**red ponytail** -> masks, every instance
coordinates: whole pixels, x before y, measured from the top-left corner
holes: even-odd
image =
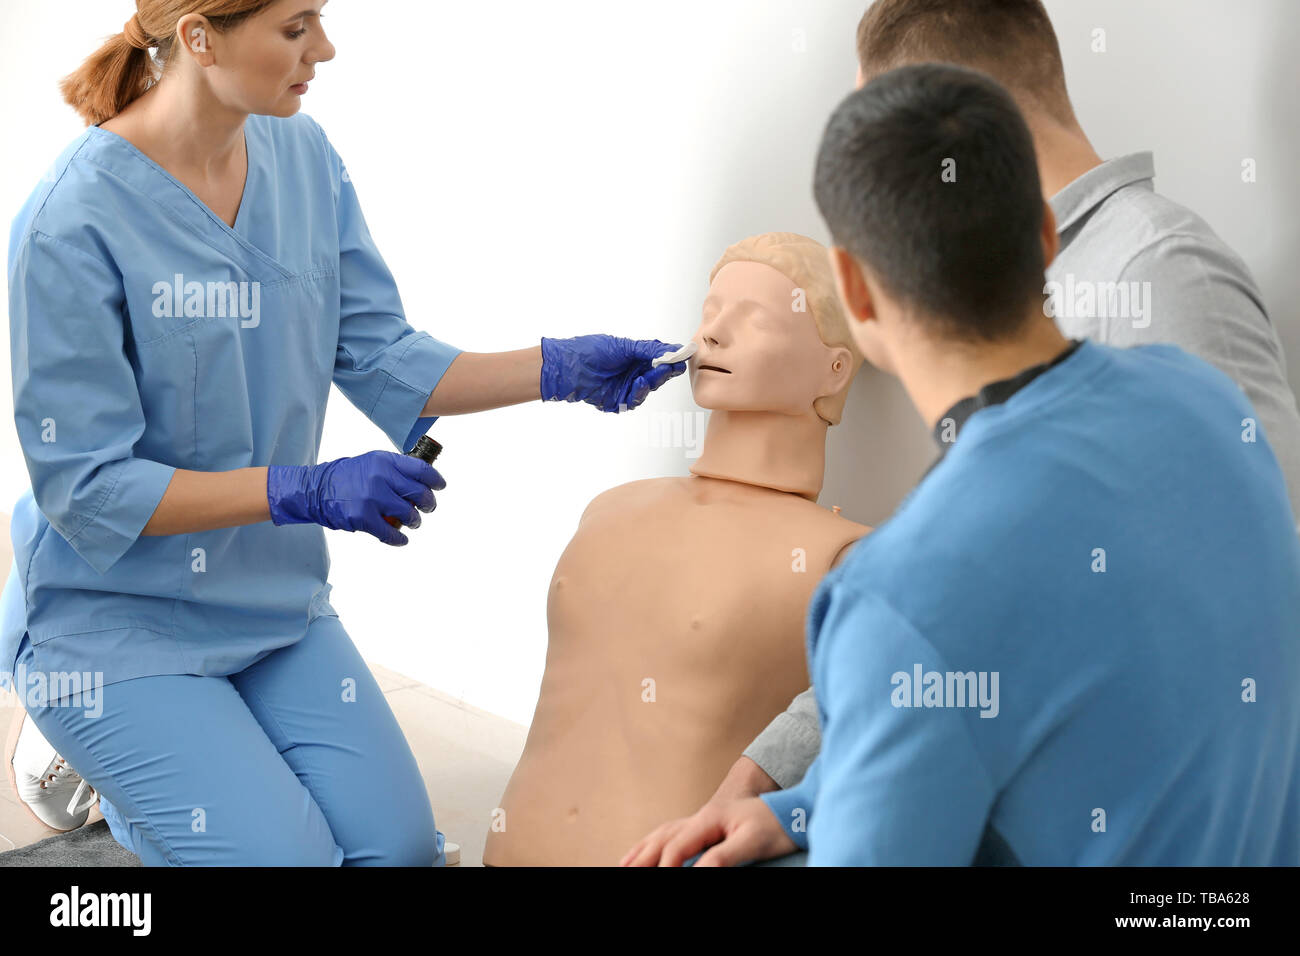
[[[123,32],[110,38],[75,71],[61,82],[60,88],[66,101],[91,125],[97,125],[118,114],[156,82],[159,70],[168,60],[178,22],[186,15],[201,14],[219,31],[227,31],[270,5],[274,0],[137,0],[137,13],[125,24]],[[158,49],[157,61],[148,53],[151,46]]]
[[[66,101],[76,109],[89,125],[97,125],[118,114],[127,105],[145,92],[155,79],[152,60],[148,51],[149,38],[143,34],[138,19],[133,16],[122,33],[110,38],[75,71],[61,82],[60,88]]]

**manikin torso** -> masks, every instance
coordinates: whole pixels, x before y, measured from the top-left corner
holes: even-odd
[[[827,421],[813,410],[816,397],[843,393],[852,377],[848,351],[827,346],[807,311],[791,311],[798,292],[790,279],[766,264],[735,260],[715,273],[696,340],[701,350],[690,362],[696,403],[712,410],[702,451],[688,476],[638,480],[609,489],[590,502],[555,569],[548,595],[549,644],[540,694],[524,750],[490,826],[483,862],[490,865],[613,865],[655,826],[699,810],[752,740],[808,686],[804,628],[809,601],[820,579],[868,529],[816,504],[824,478]]]
[[[641,837],[663,822],[693,813],[710,797],[742,750],[808,685],[803,626],[812,591],[844,550],[869,530],[797,494],[723,479],[692,475],[635,481],[604,492],[591,502],[555,569],[548,595],[549,645],[540,696],[523,754],[506,789],[483,859],[490,865],[613,865]]]

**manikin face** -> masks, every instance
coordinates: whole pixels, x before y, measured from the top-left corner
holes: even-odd
[[[704,303],[702,322],[693,339],[700,350],[687,362],[694,399],[703,408],[739,411],[772,411],[795,415],[816,415],[812,401],[834,392],[833,351],[821,341],[814,319],[792,281],[772,267],[760,263],[739,261],[726,264],[716,275]]]
[[[328,0],[279,0],[222,34],[199,15],[183,17],[178,25],[178,40],[186,49],[174,51],[173,55],[189,55],[200,67],[215,97],[232,111],[286,117],[298,112],[307,83],[315,76],[315,64],[333,59],[335,52],[322,27],[320,11]]]

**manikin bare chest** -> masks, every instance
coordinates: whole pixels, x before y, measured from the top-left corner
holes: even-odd
[[[524,751],[501,800],[502,826],[489,832],[484,860],[491,864],[610,864],[656,824],[693,812],[708,798],[742,749],[808,685],[804,646],[805,613],[812,593],[841,550],[870,530],[797,496],[719,479],[694,477],[641,480],[609,490],[592,501],[555,569],[548,600],[548,652],[539,698]]]
[[[753,672],[770,677],[776,664],[793,662],[797,683],[808,680],[802,667],[805,614],[811,594],[841,548],[861,535],[865,529],[793,494],[716,479],[691,477],[639,480],[610,490],[592,501],[555,570],[548,599],[549,669],[572,653],[591,663],[604,659],[615,673],[624,665],[659,663],[673,674],[698,674],[744,687]]]

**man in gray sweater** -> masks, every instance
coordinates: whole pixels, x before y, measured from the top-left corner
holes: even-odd
[[[1011,93],[1025,117],[1033,137],[1042,188],[1056,218],[1060,250],[1046,274],[1046,308],[1067,338],[1088,338],[1119,347],[1170,342],[1216,366],[1243,388],[1258,417],[1241,422],[1242,441],[1265,434],[1286,477],[1294,517],[1300,514],[1300,413],[1287,379],[1282,345],[1264,309],[1262,296],[1246,265],[1198,215],[1153,191],[1153,154],[1143,151],[1104,162],[1091,146],[1070,105],[1057,38],[1041,0],[876,0],[863,17],[857,30],[858,86],[895,67],[920,62],[950,62],[987,72]],[[738,758],[711,800],[692,817],[668,822],[650,834],[624,859],[657,858],[664,846],[707,843],[726,826],[725,807],[734,800],[798,784],[822,744],[813,688],[794,700]],[[727,842],[743,851],[743,840]]]

